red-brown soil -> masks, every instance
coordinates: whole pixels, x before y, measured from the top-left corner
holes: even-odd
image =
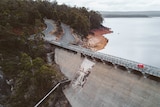
[[[98,29],[91,30],[91,32],[87,37],[87,41],[85,46],[88,48],[90,48],[92,50],[97,51],[102,49],[107,45],[108,41],[109,40],[102,35],[112,33],[112,31],[108,28],[104,28],[106,27]]]

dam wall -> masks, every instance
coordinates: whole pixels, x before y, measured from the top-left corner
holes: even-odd
[[[160,107],[160,81],[153,80],[149,78],[145,78],[141,75],[138,75],[133,73],[129,73],[125,70],[113,67],[113,66],[105,64],[99,61],[88,59],[86,57],[82,57],[82,55],[81,54],[62,49],[56,47],[55,52],[55,61],[60,67],[62,73],[66,76],[72,81],[70,85],[64,89],[64,93],[67,98],[72,106],[73,107]],[[84,73],[83,65],[85,65],[85,63],[92,63],[92,64],[91,68],[88,68]],[[77,83],[76,85],[74,84]]]

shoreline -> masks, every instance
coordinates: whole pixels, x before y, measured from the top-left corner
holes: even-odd
[[[104,48],[107,44],[109,40],[105,37],[104,38],[104,34],[109,34],[114,32],[110,30],[112,29],[107,27],[101,26],[100,28],[96,29],[92,29],[86,37],[85,39],[81,40],[76,33],[72,32],[75,30],[71,29],[70,30],[70,31],[72,35],[75,39],[75,42],[71,44],[78,44],[85,48],[90,49],[93,51],[98,51],[102,49],[104,49]],[[53,30],[49,32],[49,34],[54,35],[56,35],[56,41],[59,41],[64,33],[63,29],[61,33],[59,32],[58,34],[57,30],[58,30],[56,25],[56,29],[53,29]]]
[[[102,27],[98,29],[95,29],[91,30],[86,39],[87,39],[85,44],[84,47],[88,48],[94,51],[98,51],[99,50],[104,49],[104,48],[107,44],[109,40],[103,36],[105,35],[103,34],[109,34],[114,32],[110,30],[112,29],[106,27]]]

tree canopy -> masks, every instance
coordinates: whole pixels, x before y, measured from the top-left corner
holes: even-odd
[[[71,26],[76,32],[85,36],[87,35],[90,29],[92,29],[99,28],[103,20],[103,19],[100,13],[96,11],[90,10],[84,7],[71,7],[64,4],[60,5],[55,1],[54,2],[50,2],[46,0],[1,0],[0,5],[0,14],[1,26],[7,26],[11,28],[16,27],[20,28],[27,25],[29,26],[30,25],[34,26],[36,24],[36,20],[40,20],[42,23],[43,19],[43,18],[47,18],[52,19],[56,21],[60,21]]]
[[[16,107],[24,107],[33,106],[38,100],[42,98],[51,87],[55,81],[59,79],[57,76],[57,72],[52,68],[46,64],[45,60],[45,56],[46,52],[44,46],[44,42],[40,37],[44,35],[41,32],[43,25],[44,18],[47,18],[55,20],[58,23],[62,22],[72,27],[76,33],[78,33],[83,37],[85,37],[91,29],[99,28],[103,20],[99,12],[91,11],[84,7],[80,8],[76,7],[70,7],[64,4],[60,5],[55,1],[52,3],[46,0],[0,0],[0,59],[0,66],[9,79],[14,77],[14,86],[13,93],[5,103],[9,104],[9,106]],[[36,34],[35,39],[33,40],[28,39],[31,34]],[[1,104],[5,102],[0,102]]]

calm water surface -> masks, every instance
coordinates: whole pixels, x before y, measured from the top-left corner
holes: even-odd
[[[105,48],[106,49],[101,50],[100,52],[106,53],[112,55],[127,59],[150,65],[160,68],[160,17],[157,17],[153,18],[105,18],[103,25],[110,27],[114,32],[112,34],[108,34],[104,36],[109,39],[109,42]]]

